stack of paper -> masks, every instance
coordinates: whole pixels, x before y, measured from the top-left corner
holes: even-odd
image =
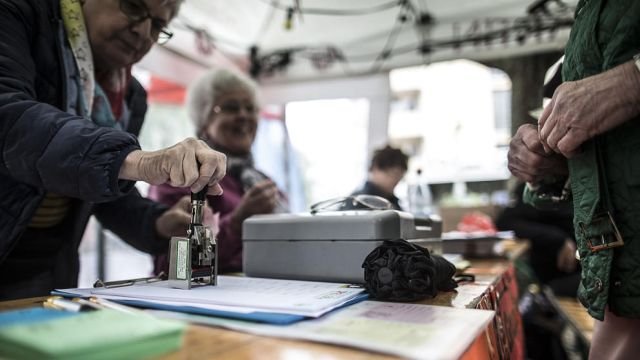
[[[297,323],[286,327],[178,313],[155,311],[155,315],[209,325],[218,326],[259,335],[301,339],[350,346],[409,358],[446,360],[459,358],[493,318],[495,312],[486,310],[464,309],[428,305],[366,301],[337,311],[321,318]]]
[[[218,276],[218,286],[203,286],[186,290],[170,288],[167,282],[146,283],[114,288],[68,289],[57,291],[56,294],[67,296],[97,296],[136,306],[242,319],[262,322],[283,324],[292,323],[308,317],[318,317],[336,308],[366,298],[362,288],[355,288],[346,284],[240,277],[236,276]]]
[[[134,315],[110,310],[100,310],[76,313],[40,308],[22,310],[0,313],[0,358],[39,359],[102,359],[145,358],[165,353],[177,349],[181,346],[185,325],[181,322],[159,319],[143,314]]]

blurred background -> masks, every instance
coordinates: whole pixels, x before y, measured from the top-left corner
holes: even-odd
[[[148,90],[150,105],[140,139],[143,150],[153,150],[173,144],[195,133],[184,109],[185,88],[208,69],[223,67],[247,73],[259,83],[261,110],[257,137],[253,151],[258,168],[270,176],[289,197],[292,212],[305,212],[312,203],[350,193],[364,182],[373,150],[390,143],[410,156],[408,172],[395,194],[406,209],[409,184],[422,183],[431,191],[434,210],[443,216],[445,230],[455,227],[460,208],[483,208],[491,217],[509,201],[510,176],[505,163],[510,137],[522,123],[535,121],[528,112],[541,106],[544,72],[560,57],[568,37],[577,0],[347,0],[187,0],[170,28],[176,35],[167,44],[155,47],[132,71]],[[79,286],[89,286],[99,277],[106,280],[145,276],[153,271],[150,256],[135,251],[92,221],[81,247],[82,267]],[[137,184],[144,195],[146,184]]]

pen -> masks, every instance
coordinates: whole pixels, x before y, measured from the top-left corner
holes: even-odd
[[[84,306],[90,307],[95,310],[101,310],[105,308],[105,307],[94,302],[92,302],[82,298],[74,298],[70,301],[83,305]]]
[[[89,297],[89,301],[93,303],[103,307],[103,308],[110,309],[130,314],[147,314],[142,311],[125,305],[119,304],[109,300],[103,298],[93,297]]]
[[[43,304],[43,307],[72,312],[76,312],[97,310],[96,307],[83,304],[66,299],[59,296],[55,296],[47,299]]]
[[[109,281],[106,282],[99,279],[96,280],[93,285],[94,288],[102,287],[107,288],[111,288],[127,286],[133,285],[137,283],[151,283],[161,281],[164,279],[166,273],[162,272],[155,276],[132,279]]]

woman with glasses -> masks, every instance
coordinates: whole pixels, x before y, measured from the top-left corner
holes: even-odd
[[[146,92],[131,75],[131,66],[142,58],[156,42],[165,41],[172,36],[167,27],[178,11],[181,0],[0,0],[0,159],[0,300],[45,295],[55,288],[76,287],[79,269],[78,246],[90,214],[94,214],[103,225],[140,250],[155,253],[167,250],[169,236],[185,233],[190,215],[180,207],[169,208],[141,197],[133,187],[135,181],[142,180],[153,184],[168,183],[198,191],[208,184],[210,193],[221,193],[218,181],[225,173],[225,157],[198,140],[188,139],[170,148],[154,152],[141,151],[135,136],[141,127],[146,110]]]
[[[242,271],[242,221],[253,215],[288,211],[287,200],[277,188],[274,182],[254,167],[251,151],[251,147],[255,138],[258,124],[258,113],[256,85],[244,75],[221,69],[208,72],[194,83],[188,91],[187,100],[188,113],[195,126],[197,135],[213,148],[226,154],[227,158],[227,175],[220,183],[224,189],[223,195],[208,198],[208,202],[214,212],[219,214],[219,232],[217,236],[219,251],[218,267],[220,272]],[[175,188],[166,184],[150,188],[149,197],[171,206],[188,193],[188,189]],[[166,270],[168,265],[166,255],[156,260],[156,273]]]

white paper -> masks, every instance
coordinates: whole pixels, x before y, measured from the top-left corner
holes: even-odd
[[[464,232],[460,231],[450,231],[442,233],[441,238],[444,240],[478,239],[493,239],[497,240],[506,239],[512,239],[516,236],[514,231],[500,231],[496,232],[486,231]]]
[[[365,301],[339,310],[322,318],[299,322],[288,326],[276,326],[218,318],[168,312],[152,311],[155,315],[209,325],[218,326],[259,335],[301,339],[350,346],[414,359],[458,359],[493,318],[495,312],[486,310],[464,309],[427,305]]]
[[[114,288],[105,288],[83,289],[89,291],[91,295],[109,297],[113,299],[151,301],[173,305],[191,306],[221,310],[244,312],[249,310],[282,313],[314,317],[319,316],[345,303],[364,291],[362,288],[354,288],[347,284],[242,277],[237,276],[218,276],[218,282],[216,286],[201,286],[186,290],[170,288],[167,281],[144,283]],[[65,292],[79,294],[80,289],[66,289]]]

